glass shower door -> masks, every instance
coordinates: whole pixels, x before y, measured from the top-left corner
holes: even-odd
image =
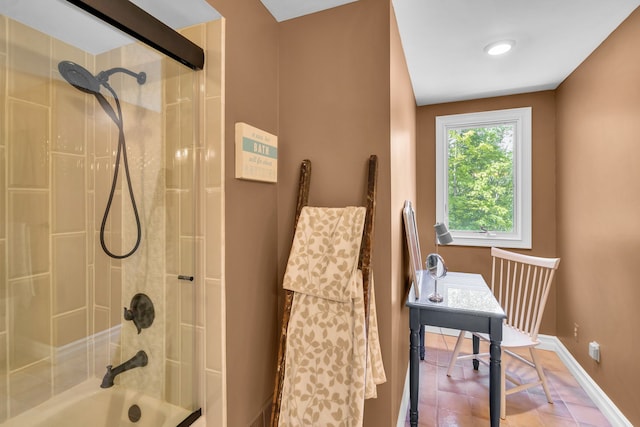
[[[47,427],[58,418],[62,425],[94,425],[115,426],[127,422],[150,422],[154,426],[174,426],[198,412],[200,386],[197,382],[195,285],[196,204],[195,153],[199,125],[199,73],[192,70],[81,13],[79,18],[65,7],[50,12],[71,26],[75,19],[87,20],[102,33],[100,47],[87,48],[88,36],[75,41],[34,23],[15,1],[0,14],[0,425],[38,425],[39,414],[47,414]],[[79,417],[78,407],[93,417],[88,422]]]

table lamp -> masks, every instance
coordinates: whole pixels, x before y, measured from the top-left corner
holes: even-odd
[[[447,273],[447,269],[443,259],[438,253],[438,245],[446,245],[452,243],[453,239],[445,224],[441,223],[436,223],[434,227],[436,238],[436,254],[429,254],[426,261],[426,269],[434,280],[434,292],[427,297],[432,302],[443,302],[443,296],[438,293],[437,284],[439,278],[445,277]]]
[[[452,243],[453,239],[445,224],[437,222],[434,226],[435,231],[436,235],[436,253],[438,249],[438,244],[442,245],[446,245]]]

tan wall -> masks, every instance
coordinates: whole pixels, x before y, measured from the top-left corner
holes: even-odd
[[[380,165],[374,255],[373,260],[383,356],[389,381],[378,389],[378,399],[367,402],[365,426],[387,426],[396,423],[408,361],[408,339],[404,292],[401,208],[405,198],[415,199],[412,159],[415,152],[415,104],[396,29],[387,0],[368,0],[277,24],[247,2],[212,0],[211,4],[226,18],[227,82],[226,128],[231,130],[235,121],[245,121],[279,135],[279,174],[277,212],[277,275],[272,269],[275,210],[272,185],[240,182],[233,179],[233,155],[226,155],[227,177],[226,197],[236,208],[226,208],[228,219],[233,216],[234,224],[227,223],[227,343],[228,377],[228,425],[261,425],[256,417],[271,394],[275,368],[278,293],[291,242],[300,162],[306,158],[312,159],[313,167],[310,202],[315,205],[339,206],[364,203],[367,158],[377,153]],[[279,57],[279,112],[276,102],[273,59]],[[233,134],[227,133],[226,152],[233,153]],[[251,269],[247,269],[242,260],[254,260]],[[276,129],[273,120],[277,112],[280,118]],[[390,48],[390,21],[393,44]],[[257,348],[261,358],[253,357]]]
[[[541,256],[557,256],[555,216],[556,208],[555,110],[555,94],[552,90],[521,95],[507,96],[419,107],[417,114],[417,159],[418,165],[416,177],[418,189],[418,200],[416,210],[422,253],[427,254],[435,250],[433,228],[435,221],[435,116],[532,106],[532,249],[520,252]],[[438,249],[451,271],[465,271],[481,273],[488,283],[491,277],[490,264],[490,248],[455,246],[449,246]],[[557,280],[548,300],[541,328],[541,333],[555,335],[556,331],[556,293],[558,288],[562,286],[562,280]]]
[[[277,258],[277,185],[238,180],[234,176],[234,126],[236,122],[245,122],[278,136],[277,92],[278,86],[277,74],[278,44],[277,23],[260,2],[253,0],[208,0],[225,19],[225,137],[224,150],[225,175],[224,179],[225,251],[224,274],[225,278],[226,344],[226,362],[227,426],[261,425],[263,411],[268,412],[274,384],[277,347]],[[221,410],[220,406],[210,406],[207,410]]]
[[[558,246],[563,259],[559,271],[557,335],[578,361],[634,425],[640,424],[640,407],[636,388],[640,378],[635,361],[640,346],[634,337],[640,324],[640,291],[636,270],[640,245],[640,146],[637,139],[640,131],[640,52],[636,46],[640,37],[640,10],[636,10],[557,90],[558,204]],[[588,357],[588,342],[597,340],[601,346],[601,362],[597,364]],[[573,338],[574,322],[579,325],[578,339]]]
[[[401,371],[406,364],[392,331],[402,331],[404,320],[397,313],[397,277],[388,271],[396,264],[397,202],[411,194],[400,196],[401,178],[392,178],[404,153],[389,152],[380,139],[380,116],[386,120],[390,113],[380,110],[391,104],[391,125],[381,133],[395,141],[394,101],[380,100],[385,97],[388,65],[374,50],[383,51],[389,40],[374,27],[386,24],[386,5],[365,1],[277,25],[261,6],[250,1],[209,0],[228,19],[227,44],[228,48],[226,126],[230,130],[236,121],[246,121],[279,135],[281,146],[279,191],[268,185],[239,182],[233,179],[233,155],[226,158],[230,195],[226,213],[232,220],[226,230],[230,248],[227,253],[227,331],[227,360],[235,360],[228,368],[229,425],[247,425],[255,420],[270,396],[275,364],[278,290],[290,244],[299,161],[310,157],[314,163],[311,203],[340,205],[359,202],[364,189],[366,157],[373,152],[381,156],[382,181],[387,199],[378,216],[374,259],[384,355],[388,375]],[[594,182],[594,178],[635,172],[631,146],[624,146],[624,153],[606,154],[602,148],[638,132],[635,124],[637,115],[637,61],[629,40],[622,51],[595,55],[574,75],[558,90],[558,248],[555,240],[556,196],[556,108],[555,91],[418,108],[417,115],[417,207],[424,251],[432,250],[431,225],[434,221],[434,119],[436,115],[532,105],[534,109],[533,254],[564,256],[555,289],[546,312],[542,333],[558,335],[634,422],[632,390],[609,384],[631,374],[631,353],[607,353],[607,348],[635,346],[615,337],[630,337],[633,316],[632,273],[621,264],[625,253],[635,253],[633,212],[634,192]],[[625,284],[623,298],[610,291],[607,305],[596,300],[601,280],[584,253],[602,248],[606,233],[595,233],[594,222],[623,223],[626,236],[618,257],[607,258],[621,271],[613,278],[607,275],[607,289]],[[452,269],[482,272],[488,278],[489,249],[448,247],[441,249]],[[394,379],[380,390],[379,401],[367,402],[367,417],[374,413],[383,426],[394,417],[396,386],[402,380]],[[603,342],[603,360],[599,367],[590,364],[583,347],[592,337]],[[575,346],[570,339],[574,320],[580,324],[580,338]],[[593,200],[603,200],[628,208],[612,210]],[[233,134],[226,133],[226,152],[233,153]],[[593,102],[583,102],[593,86],[599,88]],[[599,110],[616,112],[615,116],[592,117]],[[616,130],[603,135],[606,123],[615,123]],[[638,186],[638,180],[618,177],[629,186]],[[251,270],[243,268],[246,258],[256,260]],[[626,39],[638,40],[626,24]],[[379,259],[392,247],[392,260]],[[261,238],[249,246],[246,240],[257,234]],[[624,67],[607,68],[605,61]],[[277,96],[281,96],[278,122]],[[258,348],[261,358],[251,357]],[[620,168],[614,162],[621,162],[628,167]],[[607,317],[620,320],[600,322]],[[593,315],[605,308],[604,315]],[[255,329],[246,325],[265,325]],[[564,237],[570,234],[575,243]]]
[[[379,160],[378,187],[373,256],[373,267],[382,353],[388,376],[397,371],[394,347],[397,343],[395,326],[395,319],[401,310],[396,283],[391,273],[392,267],[390,253],[392,228],[399,227],[399,208],[390,206],[392,160],[390,156],[390,41],[389,30],[390,2],[386,0],[361,0],[351,4],[280,23],[279,55],[280,91],[279,125],[280,167],[278,190],[278,254],[279,277],[283,275],[291,243],[300,162],[307,157],[312,161],[310,204],[317,206],[343,206],[364,203],[368,156],[375,153]],[[387,427],[396,423],[400,395],[393,381],[378,387],[378,399],[367,402],[365,408],[365,425]],[[400,369],[404,378],[407,363]],[[395,126],[406,126],[406,121]]]
[[[405,177],[395,175],[405,156],[410,157],[411,146],[396,145],[403,137],[394,130],[406,128],[403,96],[394,101],[385,88],[390,76],[393,93],[405,86],[394,79],[403,72],[388,66],[395,64],[394,41],[384,30],[389,16],[388,4],[364,1],[278,24],[262,8],[247,1],[209,0],[227,19],[227,129],[232,129],[235,121],[246,121],[280,136],[280,173],[277,193],[273,185],[242,182],[233,179],[233,156],[226,155],[228,203],[226,214],[231,221],[227,226],[227,330],[235,332],[227,338],[227,359],[235,362],[228,367],[229,425],[248,425],[258,417],[270,398],[275,364],[278,291],[290,245],[299,163],[309,157],[313,162],[311,204],[341,205],[360,202],[364,189],[366,157],[373,152],[382,158],[374,255],[383,354],[390,382],[381,388],[378,400],[367,403],[367,422],[386,424],[397,415],[396,400],[403,384],[407,361],[401,349],[408,340],[401,336],[406,323],[399,295],[397,265],[400,207],[395,206],[416,191]],[[432,250],[431,225],[434,221],[434,119],[437,115],[526,106],[533,106],[533,253],[542,256],[565,255],[555,289],[561,302],[571,286],[567,282],[582,270],[570,267],[571,248],[564,246],[562,236],[573,222],[567,220],[570,211],[593,212],[593,202],[568,209],[569,200],[559,202],[559,248],[555,240],[556,195],[556,103],[554,91],[417,108],[417,131],[417,210],[424,251]],[[484,248],[442,247],[442,252],[453,270],[479,271],[489,277],[489,251]],[[556,294],[551,296],[541,332],[569,336],[566,314],[581,311],[566,302],[556,308]],[[574,174],[575,149],[558,148],[560,161],[559,192],[564,198],[572,183],[585,193]],[[559,116],[569,121],[567,101],[559,99]],[[589,331],[588,309],[584,309],[584,319],[579,319],[582,334]],[[226,152],[233,153],[233,134],[226,133]],[[558,124],[558,138],[563,141],[568,130]],[[571,91],[567,83],[559,90],[559,97]],[[243,268],[245,259],[253,259],[252,269]],[[261,359],[252,358],[254,349],[260,349]],[[392,60],[382,53],[388,45]],[[236,325],[243,325],[242,333],[237,332]],[[382,142],[391,135],[391,144]],[[258,234],[259,240],[246,241]],[[576,144],[585,142],[582,134]],[[262,325],[251,329],[245,325]],[[579,235],[590,228],[582,227]],[[630,161],[633,157],[619,156]]]
[[[389,248],[391,263],[391,316],[390,320],[392,334],[390,363],[386,367],[392,395],[391,410],[392,414],[397,414],[404,389],[409,357],[408,309],[404,308],[406,289],[408,265],[402,217],[402,210],[405,200],[416,201],[416,104],[393,9],[390,18],[390,59],[390,91],[391,95],[390,110],[391,135],[390,141],[391,185],[391,239]]]

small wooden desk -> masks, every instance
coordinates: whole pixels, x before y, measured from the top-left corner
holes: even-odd
[[[426,271],[422,271],[420,282],[420,298],[416,300],[413,286],[410,291],[406,304],[410,310],[410,427],[418,427],[419,354],[419,346],[424,359],[424,346],[423,325],[428,325],[489,334],[490,338],[490,389],[489,394],[491,427],[498,427],[500,422],[500,391],[501,383],[500,376],[502,325],[506,315],[480,274],[458,273],[448,273],[446,277],[438,280],[438,291],[445,298],[441,303],[430,302],[428,297],[433,291],[434,285],[433,280]],[[479,340],[474,337],[474,353],[478,352]],[[477,361],[474,366],[477,370]]]

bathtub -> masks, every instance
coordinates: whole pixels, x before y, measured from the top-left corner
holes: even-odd
[[[191,414],[191,411],[116,385],[107,389],[100,389],[100,379],[95,379],[87,381],[64,392],[28,411],[8,420],[4,423],[0,423],[0,427],[117,427],[121,426],[142,427],[176,427]],[[135,408],[131,410],[135,420],[139,411],[139,420],[135,422],[130,421],[129,414],[130,408],[136,404],[140,411]]]

